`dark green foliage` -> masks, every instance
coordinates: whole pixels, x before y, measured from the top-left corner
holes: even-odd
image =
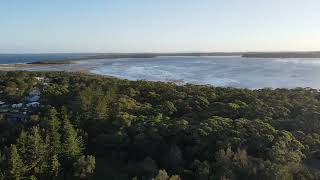
[[[74,165],[75,173],[74,171],[74,176],[79,178],[81,179],[85,179],[89,176],[94,173],[95,165],[95,157],[93,156],[82,156],[72,165]]]
[[[8,172],[6,176],[10,179],[15,180],[19,180],[23,178],[24,178],[26,170],[25,166],[23,163],[22,159],[21,159],[19,154],[18,153],[17,148],[15,145],[11,145],[8,157]]]
[[[253,90],[189,85],[179,86],[169,83],[138,81],[130,81],[76,73],[52,72],[48,73],[26,72],[0,72],[0,99],[10,103],[19,103],[34,86],[42,90],[40,107],[28,112],[28,121],[12,123],[6,118],[6,114],[0,114],[0,154],[0,179],[143,179],[176,180],[180,179],[217,180],[224,179],[235,180],[239,179],[280,180],[320,179],[319,171],[320,167],[320,94],[317,90],[305,88],[287,89],[265,89]],[[36,76],[44,77],[48,83],[43,85],[35,80]],[[311,165],[307,162],[317,162]]]

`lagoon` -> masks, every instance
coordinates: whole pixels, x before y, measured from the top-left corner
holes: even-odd
[[[314,58],[301,58],[297,59],[291,58],[246,58],[238,56],[199,56],[177,57],[172,56],[168,57],[164,56],[160,57],[148,58],[105,59],[78,61],[74,64],[54,65],[48,65],[29,67],[20,67],[19,70],[44,71],[70,71],[85,70],[91,73],[112,76],[125,79],[134,80],[143,80],[156,81],[173,82],[179,84],[191,83],[194,84],[205,84],[218,86],[255,89],[262,88],[290,88],[303,87],[320,88],[320,59]]]

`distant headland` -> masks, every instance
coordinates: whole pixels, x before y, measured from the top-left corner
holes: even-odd
[[[105,53],[75,54],[69,53],[71,54],[30,54],[29,60],[25,65],[34,65],[57,64],[72,64],[78,61],[87,60],[107,59],[136,58],[152,58],[160,56],[167,56],[171,57],[178,56],[232,56],[238,56],[246,58],[320,58],[320,51],[314,51],[312,52],[196,52],[174,53]],[[2,53],[2,59],[9,55],[3,54]],[[35,57],[34,61],[30,60],[31,57]],[[21,59],[20,54],[16,57]]]
[[[52,60],[45,60],[37,61],[29,63],[27,64],[69,64],[74,63],[74,61],[88,60],[103,59],[132,58],[152,58],[160,56],[242,56],[242,53],[238,52],[210,52],[206,53],[103,53],[93,54],[75,57],[71,57],[66,59]]]
[[[243,52],[242,57],[253,58],[320,58],[320,52],[247,52],[249,53],[244,53]]]

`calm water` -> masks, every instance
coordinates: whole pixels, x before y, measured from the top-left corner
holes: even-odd
[[[165,81],[181,83],[208,84],[216,86],[225,86],[247,88],[263,88],[267,87],[276,88],[286,88],[305,87],[320,88],[320,59],[270,59],[252,58],[230,57],[156,57],[158,58],[138,59],[112,59],[83,61],[74,65],[59,65],[37,68],[23,68],[26,70],[58,70],[87,69],[91,72],[97,74],[108,75],[131,80],[138,80]]]
[[[252,88],[262,88],[266,87],[279,88],[284,87],[288,88],[301,87],[307,87],[320,88],[320,59],[262,59],[234,57],[159,57],[150,59],[132,59],[105,61],[98,67],[91,71],[98,74],[104,74],[132,80],[143,79],[155,81],[169,81],[199,84],[208,84],[216,86],[226,86]]]
[[[68,53],[62,54],[58,53],[60,54],[0,54],[0,64],[8,64],[23,63],[27,63],[36,61],[49,60],[60,60],[87,55],[87,54]]]

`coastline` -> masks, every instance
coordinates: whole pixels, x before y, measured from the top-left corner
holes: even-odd
[[[26,63],[24,64],[0,64],[0,71],[22,71],[27,70],[30,68],[39,68],[43,67],[47,69],[62,68],[63,68],[64,65],[69,65],[67,64],[62,64],[64,63],[57,64],[53,64],[49,63],[45,64],[46,63],[38,64],[34,64]],[[90,70],[92,67],[91,68],[87,66],[69,66],[67,67],[69,68],[62,71],[71,72],[81,72],[90,73]],[[73,61],[72,64],[77,64],[80,62],[76,61]]]
[[[0,64],[0,69],[7,69],[17,67],[29,67],[45,65],[57,65],[76,64],[80,61],[87,61],[103,59],[116,59],[133,58],[131,59],[138,58],[144,58],[167,57],[227,57],[234,56],[246,58],[291,58],[289,59],[296,58],[306,58],[310,59],[315,58],[320,58],[320,51],[315,51],[313,52],[205,52],[175,53],[95,53],[89,54],[91,55],[86,54],[81,56],[71,57],[72,56],[61,59],[49,60],[48,59],[38,60],[26,63],[6,64]]]
[[[6,70],[10,69],[17,70],[17,68],[26,67],[31,67],[44,66],[48,64],[41,64],[43,65],[39,64],[22,64],[16,63],[18,64],[0,64],[0,70]]]
[[[144,58],[167,57],[218,57],[235,56],[239,56],[245,58],[302,58],[320,58],[320,54],[319,50],[314,52],[213,52],[191,53],[116,53],[100,54],[78,57],[74,58],[70,58],[58,60],[45,60],[32,62],[26,64],[47,64],[45,65],[52,64],[73,64],[79,61],[105,59],[112,59],[135,58]]]
[[[104,75],[131,80],[141,80],[171,82],[178,84],[190,83],[193,84],[208,84],[216,86],[225,86],[254,89],[269,87],[270,88],[284,88],[307,87],[320,88],[320,82],[313,77],[320,75],[320,59],[282,59],[276,58],[272,59],[264,58],[245,58],[238,56],[235,58],[220,58],[221,56],[186,56],[182,56],[184,60],[170,56],[159,56],[153,59],[133,58],[96,59],[72,61],[72,64],[65,64],[61,63],[57,64],[52,63],[32,64],[0,64],[0,70],[5,71],[24,71],[47,72],[51,71],[60,72],[78,72],[87,74]]]
[[[29,63],[27,64],[72,64],[79,61],[89,60],[108,59],[114,59],[133,58],[145,58],[166,57],[175,57],[179,56],[184,57],[188,57],[209,56],[218,56],[216,57],[223,56],[242,56],[242,53],[236,52],[232,52],[228,53],[224,52],[211,52],[207,53],[117,53],[99,54],[74,58],[70,58],[58,60],[47,60],[37,61]]]

